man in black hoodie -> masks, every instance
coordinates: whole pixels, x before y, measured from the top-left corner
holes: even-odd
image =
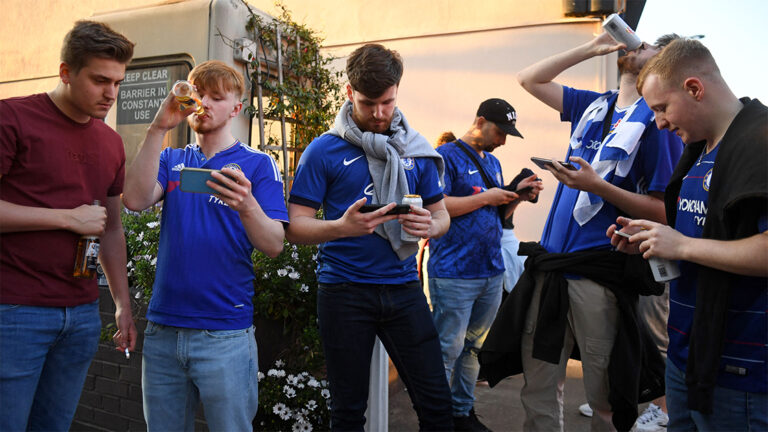
[[[669,430],[768,430],[768,370],[765,362],[768,357],[768,204],[768,109],[755,99],[737,98],[723,79],[711,54],[699,41],[682,39],[672,43],[646,64],[638,79],[637,87],[654,113],[657,126],[675,132],[687,145],[664,196],[669,226],[643,220],[616,219],[624,231],[633,234],[628,241],[615,234],[615,225],[607,229],[613,245],[626,252],[680,261],[681,276],[672,283],[670,293],[669,342],[666,375]]]

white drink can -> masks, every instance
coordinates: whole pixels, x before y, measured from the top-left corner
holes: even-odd
[[[605,31],[610,34],[613,39],[617,42],[625,44],[627,51],[633,51],[641,46],[642,42],[632,29],[619,15],[614,13],[607,17],[602,24]]]
[[[677,262],[657,257],[652,257],[648,259],[654,278],[655,282],[665,282],[676,278],[680,276],[680,271]]]
[[[422,199],[420,195],[412,194],[406,194],[403,198],[401,204],[406,205],[412,205],[415,207],[422,207],[423,203]],[[418,242],[421,238],[418,236],[412,235],[408,233],[401,227],[401,240],[405,242]]]

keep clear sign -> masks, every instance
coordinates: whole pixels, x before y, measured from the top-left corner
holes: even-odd
[[[126,71],[125,79],[120,87],[118,98],[117,125],[151,123],[159,107],[169,91],[171,75],[168,70],[174,67],[172,66],[133,69]]]

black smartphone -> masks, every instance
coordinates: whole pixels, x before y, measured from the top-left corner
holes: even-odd
[[[388,215],[394,215],[405,214],[409,213],[410,209],[410,205],[399,204],[385,214]],[[359,211],[362,213],[366,213],[375,211],[385,206],[386,205],[380,204],[366,204],[361,207]]]
[[[199,168],[190,168],[186,167],[181,170],[181,176],[180,189],[185,192],[212,194],[217,194],[218,192],[211,188],[206,183],[207,180],[211,180],[215,183],[220,183],[210,175],[215,171],[220,172],[220,170],[205,169]]]
[[[552,159],[543,158],[535,157],[530,157],[531,161],[541,168],[545,169],[549,166],[554,167]],[[559,163],[569,170],[579,170],[576,166],[569,162],[563,161],[559,161]]]

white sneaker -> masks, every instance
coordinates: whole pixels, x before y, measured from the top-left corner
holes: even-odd
[[[667,430],[667,426],[669,419],[668,415],[662,411],[659,407],[652,403],[646,408],[646,409],[638,418],[634,426],[633,430],[637,432],[664,432]]]
[[[589,405],[590,404],[586,403],[579,406],[579,410],[580,414],[586,417],[592,417],[593,415],[593,411]]]

